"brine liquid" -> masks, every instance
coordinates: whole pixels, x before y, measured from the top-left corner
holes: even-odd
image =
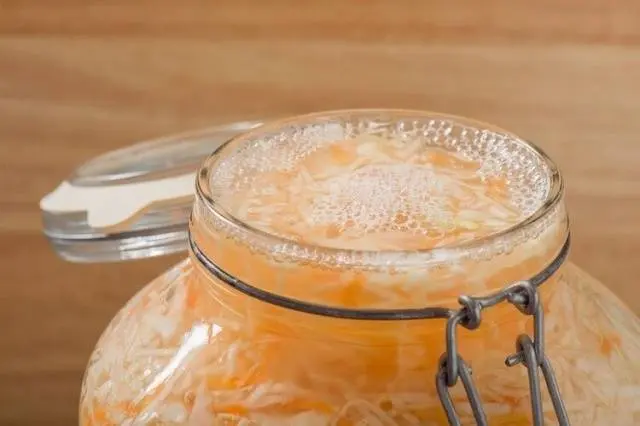
[[[320,145],[275,166],[269,164],[227,161],[215,177],[216,202],[237,219],[280,241],[262,237],[252,240],[208,219],[206,208],[196,209],[192,233],[200,248],[223,269],[257,287],[297,299],[330,306],[390,309],[439,305],[453,306],[459,294],[480,294],[538,273],[555,256],[567,233],[561,208],[533,237],[483,256],[432,259],[433,264],[385,263],[384,258],[406,261],[411,252],[452,246],[496,234],[520,222],[539,208],[539,194],[514,191],[513,173],[495,173],[487,161],[419,143],[402,143],[379,137],[367,136]],[[240,426],[410,426],[447,424],[433,384],[438,360],[444,349],[444,320],[374,322],[319,317],[278,308],[238,293],[208,276],[202,267],[188,260],[145,288],[117,316],[101,338],[87,371],[81,405],[81,424],[225,425]],[[544,285],[543,295],[547,324],[547,350],[555,367],[573,423],[631,425],[639,422],[640,324],[612,295],[571,267]],[[518,334],[531,331],[531,321],[506,304],[485,312],[480,330],[459,332],[461,353],[471,364],[491,425],[525,425],[531,420],[525,367],[505,368],[503,359],[513,352]],[[460,385],[451,391],[465,425],[473,423]],[[552,423],[551,403],[546,400],[545,416]],[[332,249],[360,250],[352,253]]]
[[[420,142],[398,142],[380,137],[367,135],[322,146],[283,167],[274,167],[235,177],[234,191],[224,191],[218,202],[239,219],[265,232],[308,244],[334,248],[376,250],[419,250],[468,241],[504,230],[520,222],[531,209],[527,202],[518,205],[511,199],[507,179],[502,176],[491,176],[481,163],[437,147],[426,146]]]

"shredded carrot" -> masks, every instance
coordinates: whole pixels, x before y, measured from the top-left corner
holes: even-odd
[[[615,350],[621,346],[621,340],[619,335],[612,333],[607,334],[602,337],[601,348],[602,353],[608,356]]]

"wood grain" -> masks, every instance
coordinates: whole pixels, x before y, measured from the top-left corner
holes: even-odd
[[[146,138],[230,120],[271,116],[345,107],[397,107],[427,109],[471,116],[511,129],[543,146],[559,163],[566,175],[575,242],[572,259],[603,281],[640,313],[636,283],[640,267],[634,256],[640,249],[640,104],[636,98],[640,90],[640,2],[573,0],[527,2],[498,0],[484,2],[348,0],[254,2],[246,0],[210,2],[61,0],[38,2],[0,0],[0,269],[5,277],[0,305],[0,425],[74,424],[82,370],[92,346],[113,313],[143,284],[176,261],[178,257],[110,265],[72,265],[57,259],[41,235],[37,201],[81,162],[99,153]]]

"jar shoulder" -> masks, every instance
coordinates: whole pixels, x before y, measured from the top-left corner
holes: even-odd
[[[111,423],[124,424],[132,418],[172,424],[213,424],[217,410],[231,416],[238,407],[248,411],[236,420],[239,425],[246,418],[259,419],[264,408],[248,407],[256,397],[275,411],[288,407],[304,407],[295,412],[279,413],[307,424],[328,425],[348,412],[354,392],[366,403],[408,404],[409,398],[417,408],[406,408],[404,415],[422,419],[439,419],[442,414],[432,381],[437,356],[441,353],[444,336],[434,335],[420,347],[367,347],[278,337],[271,328],[252,333],[248,331],[256,324],[232,308],[229,297],[225,298],[197,276],[190,261],[186,259],[147,285],[124,306],[101,337],[86,372],[82,395],[81,418],[89,419],[84,424],[104,424],[96,421],[103,411]],[[640,417],[640,363],[640,321],[626,305],[602,284],[574,265],[568,264],[561,271],[561,275],[545,302],[545,339],[547,352],[557,376],[571,420],[575,423],[634,425]],[[509,413],[508,419],[525,418],[530,410],[525,367],[505,368],[503,362],[517,336],[503,331],[498,336],[487,333],[475,335],[479,350],[469,354],[480,393],[485,403]],[[552,423],[551,403],[545,395],[545,416]],[[433,425],[446,423],[434,420]]]

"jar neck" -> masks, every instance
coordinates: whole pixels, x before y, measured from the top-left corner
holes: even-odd
[[[462,306],[452,302],[451,308],[436,308],[449,311],[449,315],[388,321],[347,319],[324,315],[316,315],[277,305],[258,297],[249,296],[215,275],[192,250],[191,293],[202,296],[190,306],[194,317],[206,319],[222,327],[230,325],[238,331],[263,339],[275,338],[280,341],[317,342],[331,342],[352,347],[388,349],[395,347],[424,347],[425,342],[435,342],[440,345],[444,343],[447,319]],[[505,301],[482,311],[482,329],[488,328],[505,337],[521,333],[532,326],[531,319]],[[549,306],[549,300],[561,281],[562,275],[559,271],[565,258],[567,245],[550,266],[538,276],[551,272],[539,288],[539,296],[544,307]],[[473,339],[474,331],[462,329],[461,334]]]
[[[469,251],[463,256],[436,259],[419,266],[384,264],[377,267],[333,265],[292,257],[290,247],[273,246],[267,251],[259,244],[253,245],[252,235],[230,232],[228,224],[211,210],[204,200],[198,200],[193,213],[190,228],[193,245],[211,266],[202,265],[201,271],[211,280],[220,280],[220,275],[212,272],[212,266],[232,281],[236,280],[256,290],[255,298],[268,303],[270,298],[285,298],[329,309],[402,311],[437,306],[455,308],[461,294],[480,296],[498,290],[513,282],[530,279],[551,264],[561,250],[568,236],[568,223],[562,199],[532,225],[517,229],[500,239],[492,240]]]

